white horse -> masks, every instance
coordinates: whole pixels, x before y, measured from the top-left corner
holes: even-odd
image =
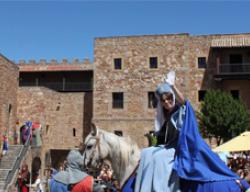
[[[122,187],[124,183],[135,169],[137,167],[140,156],[140,150],[135,142],[134,142],[128,137],[121,137],[116,135],[97,128],[92,124],[92,129],[90,133],[85,140],[85,149],[84,154],[85,158],[84,163],[85,166],[89,166],[93,168],[98,168],[100,161],[105,160],[110,160],[112,168],[116,177]]]

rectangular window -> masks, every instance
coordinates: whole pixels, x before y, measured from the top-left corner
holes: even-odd
[[[206,68],[207,67],[206,64],[207,66],[206,61],[206,57],[198,57],[198,68]]]
[[[157,68],[158,66],[158,58],[156,57],[150,57],[149,60],[149,67],[152,68]]]
[[[118,70],[122,69],[122,59],[120,58],[115,58],[114,61],[114,69]]]
[[[229,57],[229,63],[232,64],[242,64],[243,62],[243,56],[240,54],[230,54]]]
[[[239,100],[239,90],[232,90],[230,91],[233,98],[237,100]]]
[[[230,54],[229,57],[230,68],[230,72],[243,72],[243,56],[240,54]]]
[[[155,93],[153,92],[148,92],[148,108],[156,108],[157,104],[157,100],[155,96]]]
[[[124,104],[123,103],[124,98],[123,97],[123,93],[121,92],[115,92],[113,93],[112,94],[112,107],[115,109],[122,109]]]
[[[204,100],[206,92],[206,90],[199,90],[198,93],[198,100],[199,102]]]

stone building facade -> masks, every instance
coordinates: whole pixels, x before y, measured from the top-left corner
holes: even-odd
[[[41,132],[42,138],[42,145],[40,153],[33,155],[36,156],[40,156],[44,160],[46,159],[45,165],[49,165],[51,160],[53,164],[58,159],[50,159],[49,157],[61,151],[70,150],[70,149],[78,146],[83,139],[84,130],[86,130],[83,123],[90,120],[85,114],[87,110],[91,109],[91,105],[84,109],[85,104],[91,103],[91,97],[87,95],[91,93],[62,93],[51,90],[47,88],[35,87],[31,88],[27,87],[20,87],[18,91],[18,117],[20,122],[24,122],[30,120],[33,122],[39,122],[42,126]]]
[[[147,132],[153,129],[154,109],[149,105],[150,101],[150,95],[161,81],[162,77],[171,69],[175,70],[177,78],[176,81],[177,86],[191,102],[197,110],[200,103],[207,89],[216,88],[231,92],[234,96],[243,98],[250,109],[249,99],[248,96],[250,92],[249,85],[249,78],[250,70],[249,66],[250,52],[250,34],[221,35],[213,35],[191,36],[188,34],[176,34],[174,35],[160,35],[96,38],[94,48],[95,60],[93,104],[94,104],[93,120],[98,127],[112,131],[120,131],[136,140],[140,146],[145,146],[146,140],[143,135]]]
[[[15,129],[17,119],[16,118],[17,100],[18,78],[19,74],[18,67],[12,62],[2,55],[0,53],[0,130],[1,134],[6,132],[10,138],[13,138],[13,136]],[[14,140],[10,140],[11,143]]]
[[[42,162],[42,167],[44,168],[51,164],[56,168],[64,161],[68,151],[73,148],[77,147],[89,131],[90,124],[92,117],[92,65],[87,59],[82,62],[75,60],[71,63],[65,60],[60,63],[54,60],[50,62],[42,60],[38,63],[31,61],[26,63],[23,61],[19,63],[20,77],[18,95],[18,107],[17,112],[19,121],[21,125],[26,121],[39,122],[42,127],[41,133],[43,145],[38,148],[33,147],[32,156],[41,158]]]

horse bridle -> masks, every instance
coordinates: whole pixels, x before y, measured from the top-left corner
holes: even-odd
[[[89,157],[89,161],[88,164],[92,161],[94,157],[96,150],[98,153],[97,167],[95,168],[99,169],[102,164],[103,159],[101,158],[100,153],[101,152],[100,145],[100,136],[94,137],[95,136],[91,137],[90,137],[86,143],[85,148],[84,146],[84,151],[86,151],[87,143],[91,140],[89,139],[93,139],[93,137],[96,141],[95,145],[92,147],[94,147],[94,151],[93,149]],[[87,169],[88,167],[88,165],[87,166],[85,162],[86,162],[86,153],[84,153],[84,166],[85,168],[85,164]]]

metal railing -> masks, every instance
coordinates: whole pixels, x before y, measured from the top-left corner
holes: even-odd
[[[250,63],[245,63],[241,64],[218,64],[217,67],[217,74],[226,75],[224,74],[229,75],[243,75],[250,74]]]
[[[4,188],[7,192],[8,187],[16,181],[13,181],[13,180],[18,172],[18,171],[20,167],[21,163],[26,155],[28,150],[29,150],[30,146],[30,137],[23,146],[18,156],[17,157],[15,162],[12,168],[9,172],[7,176],[7,177]]]
[[[91,91],[92,89],[92,84],[87,82],[65,82],[67,83],[59,82],[38,82],[40,83],[32,82],[21,82],[20,81],[19,86],[23,86],[28,87],[26,86],[33,87],[46,87],[50,89],[52,89],[58,91]]]

